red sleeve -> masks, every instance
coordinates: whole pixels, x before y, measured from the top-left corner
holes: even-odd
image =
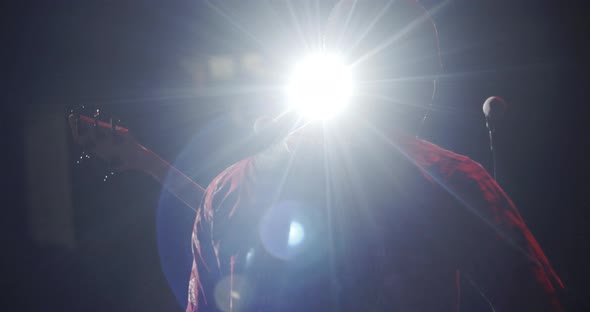
[[[193,229],[191,245],[193,254],[193,263],[188,286],[188,299],[186,312],[194,312],[201,311],[207,307],[219,304],[220,298],[214,298],[213,291],[216,282],[227,276],[233,279],[233,265],[239,252],[240,244],[236,242],[235,236],[240,236],[240,227],[235,224],[237,218],[234,214],[247,198],[246,194],[250,181],[253,177],[253,161],[251,157],[237,163],[226,169],[215,178],[207,188],[201,205],[198,210]],[[236,232],[233,239],[226,234],[228,228],[232,228],[232,233]],[[232,300],[230,288],[227,296],[230,306]]]
[[[484,295],[497,311],[563,311],[556,297],[556,290],[564,286],[552,268],[541,248],[512,202],[496,182],[480,164],[466,158],[456,162],[448,179],[448,190],[460,204],[457,213],[456,253],[459,257],[460,268],[462,272]]]
[[[564,287],[561,281],[552,268],[543,251],[512,202],[496,182],[481,165],[468,158],[443,149],[431,143],[419,139],[402,137],[396,139],[403,146],[402,150],[418,166],[429,181],[437,186],[451,199],[448,238],[449,251],[461,270],[463,276],[470,279],[497,311],[563,311],[557,299],[556,293]]]

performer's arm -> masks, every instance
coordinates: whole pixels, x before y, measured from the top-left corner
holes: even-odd
[[[495,311],[563,311],[556,297],[556,291],[563,286],[551,267],[542,250],[511,201],[497,184],[479,164],[470,161],[452,178],[455,191],[462,203],[458,219],[460,232],[458,236],[457,253],[459,257],[460,268],[465,280],[473,284],[493,307]]]
[[[202,203],[197,211],[197,215],[193,229],[192,241],[193,265],[189,282],[188,299],[186,312],[205,311],[219,303],[230,308],[234,300],[229,289],[227,294],[220,297],[223,302],[215,302],[215,297],[226,290],[219,289],[212,293],[217,283],[221,278],[233,275],[234,269],[233,265],[238,258],[242,244],[242,240],[251,235],[242,231],[243,227],[236,223],[247,201],[247,184],[251,181],[252,159],[245,159],[229,167],[216,177],[206,189]]]

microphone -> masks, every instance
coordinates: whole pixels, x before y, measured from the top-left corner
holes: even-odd
[[[503,118],[505,112],[507,107],[507,104],[505,100],[498,96],[491,96],[484,102],[483,107],[483,112],[485,116],[486,120],[486,125],[489,131],[494,131],[495,123]]]
[[[485,116],[486,120],[486,126],[488,130],[489,134],[490,161],[490,165],[493,177],[496,179],[496,164],[495,141],[495,123],[503,118],[505,112],[507,107],[505,100],[498,96],[491,96],[484,102],[483,107],[483,112]]]

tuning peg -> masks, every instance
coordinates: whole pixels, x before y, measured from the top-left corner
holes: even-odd
[[[115,173],[112,171],[109,172],[109,173],[104,176],[103,181],[103,182],[107,182],[107,180],[108,180],[113,176],[114,176]]]
[[[100,115],[100,110],[98,109],[97,108],[93,115],[94,123],[94,128],[97,129],[98,127],[98,119]]]
[[[69,106],[66,108],[66,112],[69,119],[70,116],[73,116],[75,121],[77,125],[80,117],[80,112],[86,107],[83,105],[77,105],[79,106],[71,107],[73,106]]]
[[[77,121],[79,118],[79,114],[80,116],[79,110],[72,108],[68,110],[69,115],[67,116],[72,115],[76,118]]]
[[[73,105],[67,105],[66,108],[66,113],[73,114],[80,114],[80,111],[86,108],[85,107],[84,105],[77,105],[71,106]]]
[[[108,172],[105,176],[103,180],[105,182],[110,178],[115,175],[115,170],[114,168],[119,164],[117,163],[121,161],[116,157],[113,157],[110,161],[109,159],[108,168]]]
[[[86,160],[91,158],[89,154],[88,154],[84,151],[82,151],[82,152],[76,161],[76,164],[79,165],[83,163]]]

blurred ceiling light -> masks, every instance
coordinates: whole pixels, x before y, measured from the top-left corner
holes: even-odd
[[[244,70],[247,74],[252,75],[260,75],[263,69],[264,64],[263,63],[263,59],[261,55],[253,53],[248,53],[250,54],[246,54],[241,57],[241,64],[242,70]]]
[[[211,56],[209,59],[209,70],[211,79],[215,81],[224,80],[230,80],[234,78],[235,74],[235,70],[234,61],[233,57],[229,56]]]

